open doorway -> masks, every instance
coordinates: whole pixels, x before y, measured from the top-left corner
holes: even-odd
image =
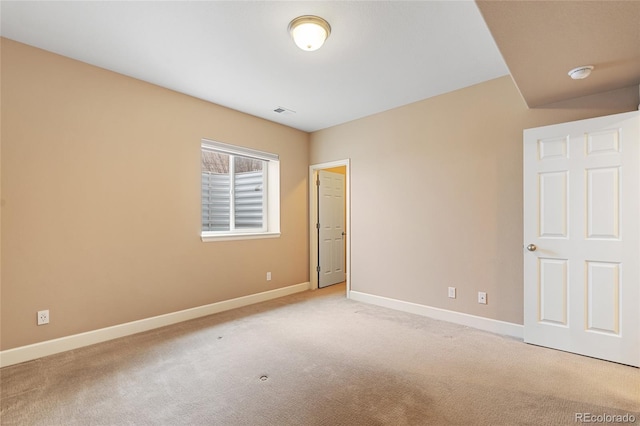
[[[349,297],[351,287],[350,281],[350,169],[349,159],[309,166],[309,208],[310,258],[310,278],[311,288],[315,289],[327,285],[342,274],[346,283],[346,296]],[[341,211],[343,221],[327,219],[327,212],[335,218]],[[322,198],[333,199],[333,205],[328,207],[323,204]],[[322,220],[326,225],[331,222],[330,226],[323,227]],[[340,257],[339,246],[344,256]],[[337,207],[340,203],[342,197],[342,205]],[[323,266],[326,274],[323,276]],[[324,188],[321,181],[325,181]],[[342,186],[340,183],[342,177]]]

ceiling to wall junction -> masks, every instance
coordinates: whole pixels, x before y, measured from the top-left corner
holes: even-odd
[[[579,1],[479,1],[381,1],[307,2],[281,1],[121,2],[7,1],[0,2],[1,32],[2,36],[240,111],[306,131],[318,130],[469,86],[511,73],[527,105],[535,107],[640,83],[640,1],[583,2]],[[322,49],[309,53],[296,48],[286,29],[292,19],[303,14],[316,14],[328,20],[333,30]],[[590,79],[573,81],[566,74],[571,67],[592,63],[596,69]],[[280,107],[284,113],[273,112]]]

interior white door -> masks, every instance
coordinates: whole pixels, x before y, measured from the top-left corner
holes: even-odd
[[[640,367],[640,311],[639,177],[640,113],[632,112],[525,130],[524,136],[524,342]]]
[[[320,288],[345,281],[346,277],[344,268],[345,262],[345,239],[346,234],[345,227],[345,175],[321,170],[318,173],[318,219],[319,226],[318,251],[319,257],[318,264],[320,268],[318,284]]]

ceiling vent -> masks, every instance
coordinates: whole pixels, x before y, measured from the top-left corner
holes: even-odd
[[[280,107],[275,108],[273,111],[279,114],[286,115],[295,114],[296,112],[292,110],[285,108],[278,106]]]

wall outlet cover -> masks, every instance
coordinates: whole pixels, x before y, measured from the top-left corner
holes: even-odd
[[[37,325],[44,325],[49,323],[49,310],[43,310],[37,312]]]
[[[448,297],[451,298],[456,298],[456,288],[454,287],[448,287]]]

